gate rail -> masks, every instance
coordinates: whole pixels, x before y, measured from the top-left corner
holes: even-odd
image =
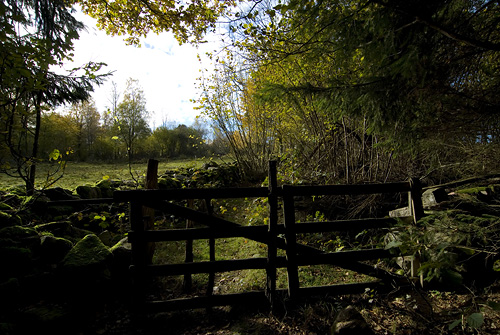
[[[276,304],[278,297],[292,301],[313,295],[361,293],[369,286],[377,286],[382,283],[400,281],[402,277],[361,262],[360,261],[395,257],[386,250],[378,248],[327,253],[315,248],[297,243],[297,234],[305,233],[371,229],[389,227],[396,223],[395,218],[375,218],[321,222],[297,223],[295,217],[295,197],[302,196],[333,195],[349,195],[409,192],[409,204],[415,225],[423,213],[421,198],[421,187],[418,179],[395,183],[355,185],[301,186],[277,185],[276,162],[271,161],[269,167],[269,187],[241,188],[224,188],[114,191],[114,201],[130,202],[130,219],[131,229],[129,239],[132,245],[132,262],[131,269],[134,279],[134,293],[139,305],[149,311],[201,308],[255,302],[264,304],[269,303],[272,309]],[[148,259],[148,244],[153,242],[204,239],[243,237],[268,245],[268,257],[231,260],[223,260],[215,261],[215,243],[210,243],[210,261],[173,264],[152,265]],[[236,223],[169,202],[173,200],[200,199],[205,200],[262,197],[268,198],[269,210],[269,222],[267,226],[242,226]],[[213,281],[205,297],[173,299],[164,301],[147,302],[144,297],[147,280],[152,276],[190,275],[195,273],[209,273]],[[298,266],[331,264],[379,278],[371,282],[312,287],[299,287]],[[265,290],[222,295],[212,295],[214,273],[240,270],[245,269],[265,269],[267,277]],[[143,207],[152,208],[208,226],[208,228],[175,229],[163,230],[146,230],[143,215]],[[276,285],[276,272],[278,268],[287,268],[288,286],[287,290],[277,290]],[[278,198],[282,198],[284,221],[281,225],[278,221]],[[276,255],[279,248],[285,250],[286,257]]]

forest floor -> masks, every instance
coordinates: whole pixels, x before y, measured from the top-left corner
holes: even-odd
[[[298,305],[287,311],[276,314],[250,306],[213,308],[209,311],[203,309],[157,314],[136,320],[125,305],[110,305],[95,314],[95,318],[88,321],[78,334],[175,334],[193,335],[198,334],[226,335],[233,334],[261,335],[268,334],[330,334],[337,313],[343,308],[352,305],[359,311],[375,334],[500,334],[500,312],[488,306],[493,302],[500,303],[500,283],[495,283],[479,292],[446,292],[420,289],[409,287],[396,289],[388,294],[365,294],[348,296],[328,297],[310,303]],[[479,327],[470,327],[475,315],[479,310],[485,322]]]

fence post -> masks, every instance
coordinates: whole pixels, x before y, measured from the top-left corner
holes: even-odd
[[[158,167],[159,161],[153,159],[149,159],[148,162],[146,176],[145,185],[145,189],[158,189]],[[152,230],[154,226],[155,210],[151,208],[144,206],[142,209],[144,220],[144,230]],[[155,245],[154,242],[148,242],[145,247],[147,251],[147,256],[146,260],[147,264],[152,264],[152,261],[155,249]]]
[[[298,296],[299,286],[298,272],[297,255],[296,233],[295,224],[295,213],[293,196],[287,185],[283,185],[283,195],[284,217],[286,248],[287,271],[288,277],[288,295],[291,301],[295,300]]]
[[[206,295],[209,296],[213,295],[213,290],[215,282],[215,272],[210,272],[209,275]],[[210,237],[209,242],[209,258],[210,262],[214,262],[215,260],[215,239]],[[212,216],[214,212],[213,207],[211,201],[211,199],[205,199],[205,201],[207,212],[210,216]]]
[[[269,186],[268,204],[269,210],[268,233],[268,253],[266,271],[267,276],[266,287],[266,296],[270,302],[271,311],[275,311],[276,287],[276,270],[277,248],[276,241],[277,235],[278,211],[277,182],[277,161],[269,161],[269,167],[268,176]]]
[[[410,213],[412,214],[414,223],[415,224],[424,216],[424,212],[422,200],[422,189],[420,181],[418,178],[411,178],[410,181],[409,203]]]
[[[132,263],[130,268],[132,273],[133,283],[133,305],[137,307],[140,312],[140,307],[144,301],[144,295],[146,282],[145,280],[144,269],[147,263],[147,245],[143,235],[144,229],[144,225],[142,213],[142,204],[136,201],[130,201],[129,211],[130,209],[130,225],[135,237],[131,243]]]
[[[413,218],[413,222],[416,226],[419,220],[424,216],[424,212],[422,200],[422,189],[420,181],[418,178],[411,178],[409,182],[410,183],[409,200],[409,205],[410,212]],[[420,285],[423,286],[423,274],[418,275],[418,270],[421,266],[421,255],[418,253],[413,256],[411,263],[410,275],[413,277],[420,277]]]
[[[186,245],[185,256],[185,263],[189,263],[193,262],[194,257],[193,256],[193,240],[186,240],[185,245]],[[191,291],[192,287],[192,277],[191,273],[189,273],[184,275],[183,288],[185,292],[187,292]],[[186,229],[193,228],[194,226],[194,222],[188,219],[186,221]],[[193,208],[194,206],[194,200],[192,199],[187,199],[187,207],[189,208]]]

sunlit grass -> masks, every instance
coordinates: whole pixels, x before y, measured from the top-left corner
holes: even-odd
[[[132,180],[131,172],[136,179],[145,175],[147,167],[147,162],[132,163],[130,171],[128,164],[124,162],[112,163],[98,163],[76,162],[68,161],[63,176],[51,187],[60,187],[74,190],[77,186],[87,184],[93,184],[108,177],[112,179],[121,180]],[[177,160],[164,162],[160,162],[158,170],[160,174],[168,170],[183,167],[192,167],[196,168],[202,166],[205,160],[197,159],[187,159],[185,160]],[[46,181],[47,173],[52,167],[48,164],[39,164],[37,167],[37,177],[36,181],[37,187],[41,187]],[[22,179],[8,176],[4,174],[0,174],[0,189],[18,185],[24,185]]]
[[[331,265],[317,265],[313,266],[299,266],[298,271],[300,287],[322,286],[371,281],[373,278]],[[265,289],[267,276],[264,269],[251,269],[219,273],[215,275],[214,294],[226,294]],[[218,199],[214,204],[219,217],[244,225],[248,225],[254,222],[262,222],[266,218],[267,212],[256,199],[242,199],[224,200]],[[231,260],[253,258],[266,258],[268,254],[268,249],[266,244],[245,238],[240,237],[236,238],[223,238],[215,240],[215,260]],[[178,242],[166,242],[158,243],[154,260],[155,264],[184,263],[186,246],[185,241]],[[209,261],[209,245],[208,240],[194,240],[193,245],[193,257],[195,262]],[[208,281],[208,274],[198,274],[192,276],[193,282],[193,293],[200,294],[205,292]],[[286,268],[277,269],[277,280],[276,284],[278,289],[286,289],[288,284]],[[164,285],[170,289],[176,288],[182,288],[182,276],[161,279]],[[182,221],[175,223],[175,228],[182,228],[186,225]],[[285,250],[278,250],[278,256],[285,256]],[[182,295],[182,290],[178,290],[176,296]],[[259,208],[255,209],[256,203]],[[170,224],[168,228],[173,228]]]

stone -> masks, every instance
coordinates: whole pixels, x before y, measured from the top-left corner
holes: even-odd
[[[132,258],[132,248],[131,243],[128,242],[128,238],[126,236],[112,247],[111,246],[110,251],[113,255],[113,260],[111,268],[111,272],[112,280],[117,283],[126,285],[130,283],[131,278],[129,268],[131,264]]]
[[[2,211],[0,211],[0,229],[6,227],[8,227],[22,224],[21,218],[17,215],[13,215]]]
[[[43,194],[47,197],[52,201],[69,200],[74,200],[79,198],[75,196],[72,191],[58,187],[54,187],[56,188],[50,188],[43,191]]]
[[[83,199],[90,199],[101,198],[102,196],[101,188],[92,186],[87,185],[83,185],[85,186],[78,186],[76,189],[76,193]]]
[[[422,201],[424,209],[429,209],[435,206],[444,201],[445,201],[449,200],[448,195],[444,188],[433,188],[426,190],[422,195]]]
[[[41,239],[41,256],[45,262],[52,264],[56,264],[60,262],[67,254],[71,250],[73,246],[72,242],[66,239],[52,236],[48,235],[44,235]]]
[[[34,229],[17,225],[0,229],[0,239],[4,240],[5,239],[10,240],[15,242],[15,246],[25,247],[31,250],[36,250],[40,245],[40,237],[35,229]],[[6,244],[1,244],[4,246]]]
[[[332,329],[332,334],[347,335],[375,335],[374,331],[370,327],[359,311],[355,307],[351,306],[347,306],[345,309],[341,310],[337,316]]]
[[[87,235],[74,246],[63,259],[62,265],[65,269],[83,274],[88,271],[97,270],[106,270],[112,257],[112,253],[109,250],[96,235],[92,234]]]
[[[87,235],[93,233],[89,231],[75,227],[74,227],[70,221],[59,221],[53,222],[38,225],[34,227],[36,231],[41,232],[47,232],[52,234],[58,237],[62,237],[74,243],[78,242],[80,240]]]
[[[21,289],[18,278],[10,278],[5,281],[0,283],[0,295],[3,299],[0,299],[0,311],[5,311],[11,308],[16,305],[16,302],[20,300],[21,293]]]
[[[390,217],[408,217],[413,215],[408,207],[403,207],[405,208],[400,208],[390,211],[389,214]]]
[[[99,239],[107,246],[112,246],[114,235],[110,231],[106,230],[99,234]]]
[[[107,180],[102,180],[97,183],[96,186],[97,187],[99,188],[101,192],[101,196],[105,198],[112,198],[114,189],[113,189],[111,181],[109,179]]]

